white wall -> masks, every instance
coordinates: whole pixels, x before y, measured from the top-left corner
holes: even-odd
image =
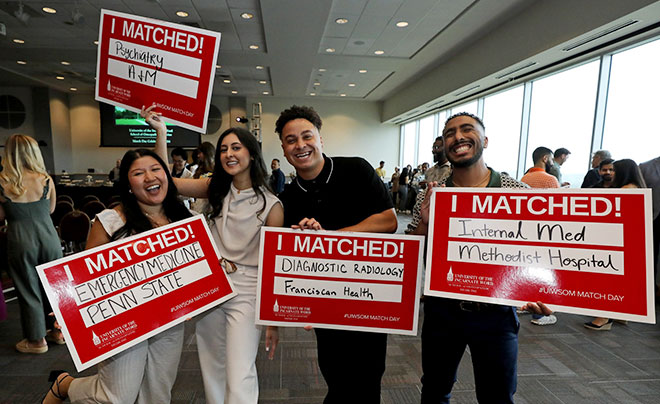
[[[251,104],[255,102],[262,102],[262,140],[264,159],[268,168],[273,157],[280,159],[283,172],[288,175],[296,170],[285,161],[278,136],[275,132],[275,123],[281,112],[293,105],[305,105],[313,107],[319,114],[323,122],[321,133],[324,145],[324,152],[330,156],[359,156],[364,158],[376,168],[381,160],[386,161],[386,170],[388,175],[393,172],[393,168],[398,160],[399,148],[399,126],[380,123],[380,111],[379,104],[374,102],[344,100],[340,101],[330,101],[319,99],[279,98],[265,98],[247,98],[247,110],[252,111]]]

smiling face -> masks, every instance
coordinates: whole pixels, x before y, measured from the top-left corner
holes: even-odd
[[[172,158],[173,166],[175,170],[177,173],[183,170],[185,166],[186,162],[181,156],[177,155],[173,155]]]
[[[316,178],[321,171],[324,163],[323,152],[323,143],[319,131],[312,123],[305,119],[300,118],[289,121],[283,126],[281,138],[284,155],[289,163],[295,167],[298,174],[304,179],[310,180]]]
[[[250,165],[252,160],[248,149],[240,141],[237,135],[233,133],[229,133],[222,139],[220,147],[220,160],[223,168],[230,176],[245,175],[249,176]]]
[[[485,135],[482,127],[477,121],[468,116],[459,116],[447,122],[443,131],[444,150],[447,158],[455,168],[460,168],[469,167],[481,160],[483,153],[483,149],[487,147],[488,143],[488,139]]]
[[[146,205],[153,206],[161,204],[167,195],[168,187],[168,182],[166,170],[157,160],[150,156],[144,156],[135,160],[131,165],[128,171],[128,180],[130,189],[137,199],[138,203]]]

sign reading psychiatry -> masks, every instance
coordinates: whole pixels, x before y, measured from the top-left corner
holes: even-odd
[[[97,64],[96,99],[138,113],[142,106],[156,102],[158,110],[166,116],[168,121],[205,134],[221,33],[107,10],[101,10]]]
[[[454,188],[437,188],[432,198],[425,293],[429,295],[493,303],[515,305],[539,301],[549,304],[557,311],[655,323],[652,256],[651,195],[648,189],[529,190]]]
[[[218,261],[218,254],[210,238],[207,224],[202,216],[195,216],[181,221],[63,258],[37,267],[41,280],[66,339],[68,347],[77,369],[81,371],[150,337],[227,300],[236,294],[230,282]]]
[[[308,231],[263,227],[261,237],[259,276],[257,296],[257,323],[271,325],[312,325],[317,327],[415,335],[417,331],[421,269],[423,258],[423,237],[415,236],[327,231]]]

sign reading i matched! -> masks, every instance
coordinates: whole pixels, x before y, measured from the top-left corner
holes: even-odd
[[[101,14],[97,62],[96,99],[139,113],[142,105],[150,105],[156,99],[157,110],[164,114],[168,121],[198,132],[205,133],[220,41],[220,33],[168,22],[102,9]]]
[[[647,189],[595,189],[519,190],[484,188],[439,188],[434,190],[431,206],[425,294],[434,296],[518,306],[527,302],[542,301],[557,311],[651,323],[655,323],[653,264],[651,191]]]
[[[37,270],[57,319],[61,325],[70,352],[77,369],[81,371],[95,364],[184,321],[235,296],[232,284],[219,264],[218,255],[203,217],[199,215],[110,243],[39,266]]]
[[[421,269],[423,258],[423,237],[369,233],[326,231],[306,231],[268,227],[263,227],[261,237],[259,276],[257,295],[257,324],[293,326],[312,325],[317,327],[412,335],[417,333]]]

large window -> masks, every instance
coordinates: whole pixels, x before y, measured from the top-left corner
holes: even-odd
[[[660,110],[660,39],[648,44],[619,53],[612,56],[610,81],[603,140],[603,148],[610,151],[614,159],[631,158],[640,163],[656,157],[660,154],[660,134],[656,126],[657,115]],[[636,119],[635,125],[631,126]]]
[[[525,170],[532,166],[532,153],[538,146],[544,146],[554,150],[561,147],[567,148],[571,153],[570,157],[562,167],[562,180],[579,187],[586,170],[586,166],[584,162],[588,160],[591,153],[591,143],[598,81],[599,61],[597,60],[533,82],[528,144],[525,161]]]
[[[409,164],[414,165],[416,161],[417,145],[417,126],[418,122],[416,121],[404,125],[401,130],[401,145],[400,150],[402,150],[402,157],[399,162],[401,167],[405,166]]]
[[[418,165],[426,162],[432,165],[433,163],[432,146],[436,136],[436,132],[435,130],[437,126],[435,123],[436,115],[431,115],[424,118],[419,121],[419,153],[417,161]]]
[[[486,134],[489,140],[488,146],[484,151],[484,159],[489,166],[498,171],[504,171],[515,177],[517,168],[517,159],[519,146],[524,89],[523,85],[485,98],[484,103],[484,113],[483,120],[486,127]]]
[[[589,166],[592,152],[601,149],[608,149],[615,159],[630,158],[639,163],[660,156],[660,137],[652,123],[650,129],[638,129],[633,132],[631,122],[641,117],[646,122],[654,122],[660,103],[660,39],[627,50],[603,55],[598,59],[534,80],[504,91],[462,104],[418,120],[402,127],[402,139],[408,139],[402,147],[402,161],[420,163],[428,159],[432,131],[428,129],[433,121],[437,124],[435,133],[441,134],[445,119],[450,114],[464,111],[477,115],[482,114],[489,142],[484,152],[485,163],[499,171],[505,171],[519,179],[533,163],[531,156],[535,148],[542,146],[555,150],[561,147],[566,148],[572,153],[562,168],[563,182],[570,182],[571,187],[579,187]],[[411,151],[409,147],[419,148]]]

